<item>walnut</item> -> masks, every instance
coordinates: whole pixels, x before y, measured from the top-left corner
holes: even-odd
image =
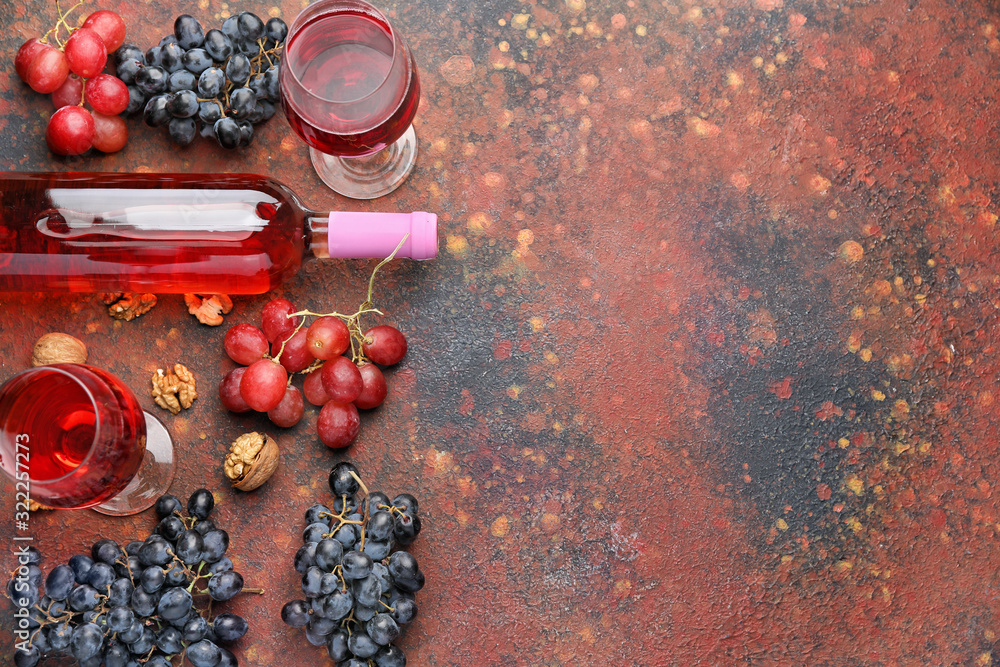
[[[111,317],[127,321],[134,319],[150,311],[157,304],[157,298],[155,294],[125,293],[102,293],[100,296],[105,304],[109,305],[108,312]]]
[[[33,366],[39,366],[62,363],[85,363],[87,359],[87,349],[84,343],[71,335],[60,333],[47,333],[39,338],[33,348],[31,362]]]
[[[184,365],[178,363],[174,365],[173,370],[158,369],[152,377],[152,395],[156,404],[176,415],[183,409],[190,408],[193,402],[197,397],[195,377]]]
[[[28,510],[32,512],[38,511],[49,510],[55,509],[41,504],[34,500],[29,498],[28,503]]]
[[[223,323],[222,315],[227,314],[233,309],[233,303],[230,297],[224,294],[204,295],[190,293],[183,296],[190,314],[194,315],[201,323],[211,326],[217,326]]]
[[[250,491],[256,489],[269,479],[277,468],[279,457],[279,451],[275,440],[265,434],[252,432],[240,436],[232,443],[223,465],[225,475],[232,483],[234,487],[242,491]]]

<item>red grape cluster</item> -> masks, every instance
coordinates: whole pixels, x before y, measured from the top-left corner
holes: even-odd
[[[80,155],[92,147],[106,153],[115,152],[123,148],[128,138],[127,125],[119,115],[128,107],[129,93],[126,85],[117,77],[103,73],[109,54],[119,48],[124,41],[126,29],[123,19],[114,11],[102,10],[90,14],[79,28],[70,27],[66,20],[78,4],[64,14],[57,3],[58,19],[55,26],[39,38],[31,38],[20,47],[15,58],[15,69],[19,77],[38,93],[49,94],[57,111],[50,117],[46,132],[46,141],[51,151],[60,155]]]
[[[403,334],[393,326],[382,325],[363,330],[360,321],[361,315],[380,312],[364,306],[352,315],[298,311],[287,299],[274,299],[263,306],[261,327],[239,323],[228,330],[224,338],[225,351],[233,361],[243,365],[227,374],[219,385],[220,400],[228,410],[239,413],[254,410],[266,413],[274,424],[281,427],[295,426],[304,414],[305,401],[321,407],[317,424],[319,438],[330,448],[345,448],[356,439],[360,428],[359,409],[372,409],[381,405],[387,394],[386,379],[379,367],[397,364],[406,355],[407,343]],[[305,374],[302,390],[291,384],[290,375]],[[315,317],[307,328],[304,317]]]

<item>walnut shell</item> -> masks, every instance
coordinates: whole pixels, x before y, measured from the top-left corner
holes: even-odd
[[[60,333],[47,333],[39,338],[33,347],[31,363],[34,367],[62,363],[85,363],[87,359],[87,349],[84,343],[71,335]]]
[[[266,434],[252,432],[240,436],[232,444],[223,465],[225,474],[236,489],[243,491],[250,491],[256,489],[269,479],[276,470],[279,460],[279,450],[275,440]]]

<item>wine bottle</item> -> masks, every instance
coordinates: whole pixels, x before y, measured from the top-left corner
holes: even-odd
[[[259,175],[225,174],[0,173],[0,291],[116,292],[257,294],[267,292],[294,275],[305,258],[385,258],[407,236],[396,257],[427,260],[437,254],[436,215],[429,213],[325,213],[306,209],[291,190],[280,182]]]

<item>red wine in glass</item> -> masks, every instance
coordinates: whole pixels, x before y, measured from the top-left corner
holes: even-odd
[[[30,490],[31,498],[50,507],[74,509],[91,507],[108,514],[130,514],[149,507],[166,488],[172,476],[172,452],[166,459],[161,450],[166,432],[151,416],[145,415],[132,392],[118,378],[98,368],[80,364],[59,364],[29,369],[13,377],[0,388],[0,469],[17,483],[19,492]],[[149,430],[157,441],[154,451],[146,450]],[[149,473],[141,478],[137,476],[145,465]]]
[[[307,7],[296,19],[289,32],[280,71],[283,107],[292,127],[309,146],[314,166],[322,179],[336,191],[355,198],[373,198],[394,190],[413,168],[417,146],[411,125],[418,105],[419,81],[412,55],[399,35],[377,9],[359,0],[322,0]]]

